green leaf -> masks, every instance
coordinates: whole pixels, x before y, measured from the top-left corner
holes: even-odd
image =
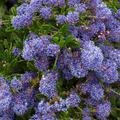
[[[61,39],[59,43],[59,46],[62,48],[66,47],[65,46],[65,40]]]
[[[69,34],[68,27],[70,25],[66,24],[62,26],[59,31],[62,35],[67,34]]]
[[[16,8],[15,6],[10,9],[10,13],[14,16],[16,16],[17,15]]]
[[[70,35],[66,38],[65,43],[67,47],[76,48],[80,47],[80,41],[77,39],[73,37],[75,36]]]
[[[54,43],[58,44],[60,40],[60,38],[58,37],[53,37],[52,42],[53,43]]]
[[[35,67],[33,62],[27,62],[27,66],[30,71],[37,71],[37,69]]]

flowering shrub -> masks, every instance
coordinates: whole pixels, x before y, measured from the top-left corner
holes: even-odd
[[[1,91],[0,96],[0,120],[67,120],[104,120],[108,119],[113,120],[119,120],[120,118],[119,112],[120,112],[120,70],[120,9],[120,5],[119,1],[115,0],[115,2],[96,0],[29,0],[27,1],[21,1],[19,6],[11,8],[7,17],[3,15],[3,20],[0,29],[0,39],[1,43],[0,48],[1,49],[0,56],[0,66],[1,64],[0,73],[0,87]]]

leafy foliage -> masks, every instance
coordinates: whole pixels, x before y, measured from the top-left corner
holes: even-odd
[[[16,17],[17,13],[16,8],[23,2],[20,0],[17,2],[19,3],[15,5],[9,10],[7,10],[4,0],[0,0],[0,15],[2,19],[2,27],[0,30],[0,76],[3,76],[10,82],[13,78],[15,76],[18,78],[27,71],[37,72],[38,76],[34,83],[31,82],[31,83],[35,89],[38,89],[39,84],[39,80],[43,74],[43,73],[38,70],[37,69],[34,65],[34,61],[27,61],[22,58],[22,56],[14,56],[13,54],[13,50],[14,48],[18,48],[22,51],[23,50],[24,42],[28,37],[28,35],[31,31],[35,33],[40,36],[45,35],[51,35],[52,39],[51,44],[56,44],[60,46],[60,49],[69,48],[73,50],[78,48],[82,45],[81,41],[76,38],[72,35],[68,29],[69,25],[68,23],[61,25],[57,25],[55,20],[52,17],[49,21],[44,21],[36,12],[36,16],[34,16],[32,25],[20,30],[15,30],[11,23],[11,20],[15,15]],[[65,99],[69,95],[71,90],[75,88],[77,88],[76,84],[82,84],[82,82],[86,80],[82,77],[80,82],[78,78],[73,77],[72,81],[67,81],[67,80],[61,77],[57,82],[57,88],[59,96]],[[113,120],[120,120],[120,114],[119,116],[120,110],[120,90],[119,88],[120,86],[113,83],[111,88],[115,88],[114,95],[110,95],[110,101],[112,105],[112,111],[108,119]],[[82,119],[82,108],[84,108],[85,104],[84,104],[79,107],[75,108],[69,108],[68,111],[56,113],[60,120],[69,120],[71,117],[73,120]],[[83,25],[87,26],[91,24],[88,20],[88,16],[90,16],[90,15],[89,11],[87,14],[87,12],[80,15],[80,21],[75,25],[78,26]],[[120,2],[117,0],[104,0],[108,7],[112,9],[116,12],[120,7]],[[25,115],[21,117],[16,115],[14,119],[17,120],[28,120],[31,116],[35,114],[35,113],[34,109],[30,109]],[[56,14],[61,13],[59,14],[64,14],[66,15],[68,11],[74,11],[74,8],[68,8],[64,7],[58,8],[57,7],[52,10]],[[117,49],[120,49],[120,43],[112,42],[110,44],[109,40],[105,41],[105,45],[113,46]],[[36,96],[37,102],[41,100],[43,98],[48,101],[49,101],[47,97],[39,93],[38,92]],[[53,67],[56,71],[56,61],[55,63],[51,63],[50,69],[51,68]],[[97,119],[94,115],[92,119]],[[83,93],[79,92],[80,96]],[[87,98],[86,94],[84,98]],[[82,100],[82,103],[84,103],[84,100]],[[60,70],[60,75],[62,74]],[[57,62],[57,58],[55,58],[56,60]],[[108,94],[107,92],[104,94]],[[94,113],[94,109],[92,112]],[[53,61],[53,58],[49,58],[52,59]],[[104,83],[101,84],[104,85]],[[96,43],[97,45],[97,40]],[[59,53],[58,56],[59,58]]]

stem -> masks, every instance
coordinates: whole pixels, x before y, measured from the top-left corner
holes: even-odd
[[[110,89],[111,91],[112,92],[117,95],[120,96],[120,94],[112,89]]]
[[[82,112],[82,109],[80,107],[76,108]]]
[[[120,111],[120,109],[118,108],[114,108],[115,110]]]
[[[55,70],[58,58],[59,57],[59,53],[58,53],[55,60],[53,67],[53,70]]]

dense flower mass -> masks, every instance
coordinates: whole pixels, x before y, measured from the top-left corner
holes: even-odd
[[[106,83],[112,83],[118,81],[118,74],[117,67],[116,63],[108,59],[104,61],[103,62],[103,63],[100,68],[96,71],[96,73],[98,76],[99,77]]]
[[[72,60],[69,66],[70,66],[70,70],[72,75],[78,78],[85,77],[87,74],[86,68],[85,70],[82,66],[82,63],[81,62],[76,60]]]
[[[100,48],[95,46],[94,43],[90,42],[92,41],[88,41],[84,43],[83,48],[81,55],[81,60],[83,64],[84,67],[91,70],[94,70],[100,67],[102,63],[104,58],[102,52]]]
[[[52,57],[56,56],[59,52],[60,51],[60,47],[58,45],[54,44],[49,44],[47,48],[47,53],[46,51],[47,56],[51,56]]]
[[[67,16],[66,17],[68,23],[71,24],[77,23],[79,20],[79,13],[77,12],[69,12]]]
[[[33,94],[34,91],[33,90],[28,88],[28,89],[18,94],[16,93],[14,96],[13,106],[13,110],[15,113],[16,114],[19,116],[24,115],[34,104],[34,92]]]
[[[13,26],[15,27],[13,28],[19,29],[29,26],[32,24],[32,16],[29,14],[23,14],[20,16],[15,16],[12,21]]]
[[[13,78],[11,81],[10,85],[15,91],[19,91],[20,90],[23,88],[22,83],[21,81],[16,78]]]
[[[103,119],[107,117],[108,116],[109,116],[111,109],[111,105],[109,101],[106,101],[106,102],[99,104],[98,103],[96,110],[97,108],[96,113],[96,115],[101,119]]]
[[[41,16],[45,19],[49,19],[52,15],[52,11],[50,7],[43,7],[40,11]]]
[[[85,120],[91,120],[92,119],[90,115],[91,114],[89,108],[83,108],[82,113],[82,119]]]
[[[47,73],[45,73],[45,76],[44,74],[40,81],[40,84],[39,91],[43,94],[49,97],[50,98],[57,96],[56,83],[58,79],[58,74],[56,72],[52,71],[51,71]]]
[[[26,40],[24,44],[23,57],[25,60],[31,60],[35,58],[35,56],[36,58],[38,53],[38,55],[43,54],[44,54],[46,47],[43,42],[40,38],[36,38],[31,40]]]
[[[60,24],[64,24],[66,21],[66,16],[64,15],[58,15],[56,18],[57,23]]]
[[[68,108],[71,107],[78,107],[79,106],[80,98],[77,94],[73,91],[70,95],[66,100],[66,104]]]
[[[119,103],[115,106],[115,102],[118,101],[120,81],[120,9],[114,8],[112,9],[111,5],[107,5],[105,0],[34,0],[24,0],[21,5],[17,7],[17,15],[12,18],[11,22],[13,27],[7,29],[0,32],[1,33],[6,31],[10,36],[14,35],[13,40],[16,38],[17,42],[11,44],[9,50],[6,50],[6,46],[9,46],[4,40],[5,47],[0,46],[0,50],[3,48],[8,59],[10,59],[10,63],[0,54],[2,57],[2,61],[0,65],[3,64],[3,70],[0,74],[6,77],[0,77],[0,120],[12,120],[18,117],[33,120],[80,120],[78,119],[87,120],[103,120],[111,119],[115,119],[111,112],[112,111],[119,110]],[[14,45],[11,52],[10,52],[12,44]],[[12,65],[13,69],[9,69]],[[10,34],[10,29],[13,32]],[[6,40],[9,37],[5,37]],[[21,43],[22,39],[24,43]]]
[[[0,95],[0,113],[3,112],[5,113],[10,107],[10,106],[12,99],[12,95],[10,89],[10,87],[9,87],[4,79],[0,77],[0,92],[1,90]]]
[[[104,95],[104,91],[101,85],[97,84],[96,84],[92,86],[90,93],[91,97],[96,100],[100,100],[103,96]]]
[[[17,8],[17,14],[20,15],[24,14],[26,11],[27,6],[28,8],[28,4],[27,3],[23,3],[22,5]]]
[[[48,57],[44,56],[46,57],[39,57],[39,58],[35,60],[35,66],[38,70],[43,71],[47,70],[47,69],[49,66],[49,62]]]

